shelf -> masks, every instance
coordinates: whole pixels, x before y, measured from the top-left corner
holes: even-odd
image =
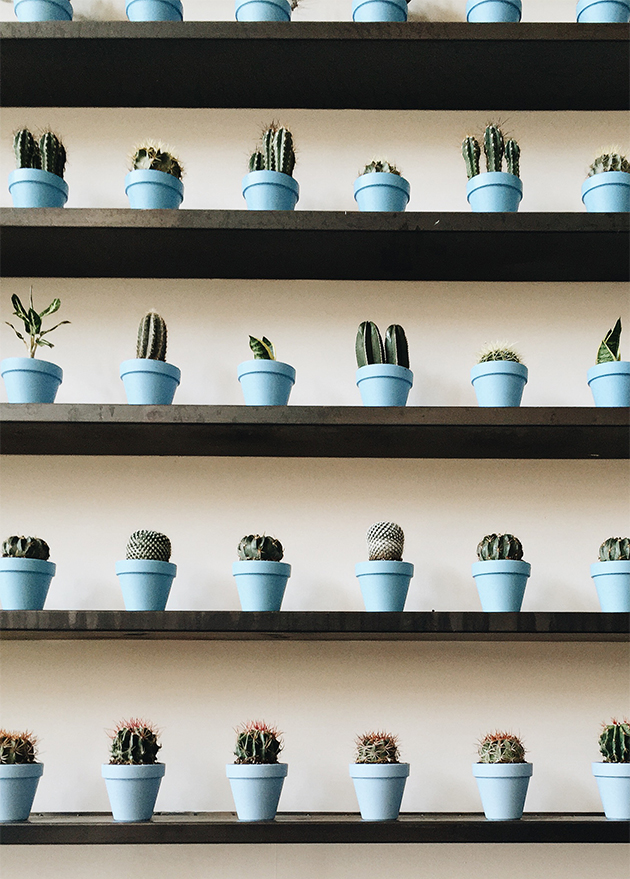
[[[348,22],[257,24],[226,22],[144,23],[114,22],[49,22],[41,23],[2,23],[2,103],[7,106],[250,108],[304,108],[418,110],[627,110],[630,58],[627,26],[547,23],[473,25],[458,23],[355,24]],[[257,74],[267,69],[271,58],[277,71],[290,71],[290,75],[266,76]],[[482,75],[490,67],[503,75]],[[606,69],[605,84],[601,80],[602,58]]]
[[[627,281],[630,274],[630,214],[542,213],[408,213],[217,211],[102,209],[25,209],[5,208],[0,211],[3,250],[2,275],[20,277],[120,277],[379,280],[528,281]]]

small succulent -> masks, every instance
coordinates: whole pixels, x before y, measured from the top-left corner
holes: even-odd
[[[373,321],[364,321],[359,325],[355,343],[355,350],[357,362],[359,368],[367,365],[383,363],[399,365],[409,369],[409,360],[408,345],[404,329],[399,325],[391,325],[387,328],[384,345],[379,329]]]
[[[154,311],[150,311],[141,319],[138,330],[136,356],[138,359],[150,359],[154,360],[165,361],[166,357],[167,341],[167,329],[165,321],[159,314]]]
[[[374,524],[368,529],[366,537],[368,546],[369,560],[392,560],[401,561],[404,545],[404,533],[400,526],[392,522],[379,522]]]
[[[261,340],[250,335],[249,338],[249,345],[254,355],[254,359],[269,360],[274,360],[276,359],[274,346],[264,335]]]
[[[135,148],[130,158],[132,170],[160,170],[173,176],[180,181],[184,173],[182,163],[172,152],[170,148],[158,142],[147,140]]]
[[[254,152],[250,158],[249,165],[249,172],[264,170],[280,172],[292,176],[295,164],[295,153],[293,143],[293,137],[290,131],[286,128],[279,126],[277,122],[272,122],[270,126],[263,132],[261,144]]]
[[[171,542],[167,536],[158,532],[147,530],[139,530],[131,534],[126,547],[126,559],[136,559],[155,560],[168,562],[171,555]]]
[[[158,738],[159,731],[149,722],[136,718],[131,718],[127,720],[122,720],[113,731],[110,755],[110,764],[131,764],[136,765],[153,764],[157,763],[157,754],[161,747]]]
[[[18,732],[0,729],[0,764],[28,764],[36,762],[37,743],[37,739],[30,731]]]
[[[617,361],[621,361],[620,348],[620,337],[622,329],[621,318],[619,318],[616,323],[613,329],[609,330],[600,345],[597,355],[597,364]]]
[[[48,560],[50,555],[49,545],[40,538],[28,536],[29,537],[13,535],[7,538],[2,545],[2,557],[25,558],[43,560]]]
[[[374,731],[357,736],[355,742],[356,750],[355,763],[384,764],[399,763],[398,737],[382,731]]]
[[[237,547],[238,557],[241,561],[250,560],[279,561],[283,558],[284,552],[283,547],[279,540],[266,535],[261,536],[257,535],[247,535],[241,539]]]
[[[361,172],[361,176],[367,174],[377,172],[394,174],[398,176],[401,176],[400,172],[395,165],[383,160],[373,160],[371,163],[367,164]]]
[[[30,290],[29,309],[25,308],[17,294],[12,294],[11,301],[14,309],[13,314],[23,322],[27,339],[9,321],[5,322],[15,333],[18,338],[23,341],[29,353],[29,358],[34,358],[38,346],[53,348],[55,346],[43,337],[61,325],[71,323],[65,320],[45,330],[42,329],[42,319],[59,310],[61,304],[60,299],[56,298],[39,314],[35,309],[33,303],[33,290],[31,285]]]
[[[484,537],[477,547],[477,555],[480,561],[499,560],[522,560],[523,556],[523,548],[521,542],[517,538],[510,534],[491,534]]]
[[[610,537],[602,543],[599,549],[599,560],[603,562],[624,560],[622,561],[630,561],[630,538]]]
[[[59,137],[50,131],[44,131],[38,142],[27,128],[15,132],[13,143],[17,166],[19,168],[31,168],[45,170],[63,179],[66,160],[66,151]]]
[[[499,125],[491,124],[486,127],[483,138],[483,148],[487,172],[502,172],[504,157],[507,168],[507,172],[516,176],[520,177],[520,148],[516,140],[509,137],[506,141]],[[480,174],[480,165],[481,147],[476,137],[472,135],[467,135],[462,142],[462,153],[466,166],[467,176],[469,180]]]
[[[526,751],[519,737],[506,732],[497,731],[487,734],[478,744],[479,763],[524,763]]]
[[[279,755],[283,748],[282,734],[276,728],[261,721],[251,721],[241,725],[236,729],[237,737],[234,754],[236,758],[235,764],[277,764]]]
[[[630,763],[630,724],[628,720],[618,721],[613,719],[610,724],[603,724],[603,730],[599,738],[599,748],[605,763]]]
[[[507,343],[498,342],[496,343],[489,343],[482,348],[478,355],[477,363],[481,363],[495,361],[509,361],[519,363],[523,363],[520,355]]]
[[[594,161],[589,168],[588,173],[588,178],[601,173],[612,171],[620,171],[630,173],[630,163],[625,156],[616,151],[607,151],[601,153]]]

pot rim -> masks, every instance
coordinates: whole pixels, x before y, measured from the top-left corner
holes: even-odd
[[[594,761],[592,764],[592,772],[594,776],[605,777],[630,778],[630,763],[611,763],[600,761]]]
[[[368,364],[365,366],[359,367],[356,372],[356,383],[368,379],[382,377],[395,378],[405,381],[411,385],[413,384],[413,372],[409,368],[396,364]]]
[[[237,369],[237,376],[240,382],[241,377],[245,375],[259,373],[271,373],[285,376],[295,383],[296,371],[294,367],[289,364],[280,361],[272,360],[252,359],[239,363]]]
[[[591,6],[598,5],[602,3],[608,3],[612,2],[627,7],[630,11],[630,0],[578,0],[576,12],[577,15],[581,14],[583,11]]]
[[[12,764],[0,764],[0,778],[25,778],[42,777],[44,769],[44,763],[36,761],[32,763]]]
[[[226,764],[226,774],[228,778],[234,778],[243,779],[250,778],[254,779],[269,778],[285,778],[288,774],[288,763],[283,763],[279,762],[274,764],[242,764],[230,763]]]
[[[8,179],[8,187],[10,192],[13,185],[26,182],[33,183],[39,183],[53,186],[61,191],[67,199],[69,192],[69,188],[67,183],[64,179],[53,173],[42,169],[19,168],[10,172]],[[63,5],[55,1],[56,5]],[[69,10],[72,11],[72,6]]]
[[[242,575],[270,574],[289,577],[291,573],[291,564],[281,561],[277,561],[253,559],[251,560],[239,560],[232,563],[232,573]],[[244,568],[241,566],[248,566]]]
[[[531,564],[523,560],[486,560],[472,563],[472,573],[473,577],[481,575],[489,575],[505,573],[514,573],[525,574],[528,578],[531,573]]]
[[[167,362],[148,358],[133,358],[121,362],[119,369],[121,379],[125,375],[136,373],[143,374],[160,374],[175,379],[179,385],[181,377],[181,370],[176,366]]]
[[[517,763],[484,763],[476,762],[471,765],[474,777],[507,778],[531,777],[533,774],[533,763],[529,762]]]
[[[404,576],[413,576],[415,566],[411,563],[403,560],[368,560],[355,564],[355,576],[365,576],[376,575],[384,573],[398,574]]]
[[[475,364],[471,369],[471,381],[474,385],[474,381],[483,376],[501,374],[510,375],[522,378],[527,382],[528,378],[528,367],[524,364],[513,361],[501,360],[499,361],[486,361],[482,363]]]
[[[589,384],[594,380],[604,377],[630,374],[630,361],[612,361],[594,365],[587,370],[587,380]]]
[[[360,175],[354,182],[354,191],[355,199],[358,192],[368,187],[388,187],[403,191],[409,199],[410,193],[410,184],[404,177],[388,172],[370,172]]]
[[[583,201],[585,195],[591,191],[602,186],[615,185],[630,186],[630,173],[622,171],[606,171],[588,177],[583,181],[581,192]]]
[[[150,184],[167,186],[176,190],[179,194],[183,196],[184,188],[182,181],[167,172],[156,169],[134,169],[125,175],[125,193],[127,194],[128,189],[135,185]],[[165,2],[170,2],[170,0],[165,0]]]
[[[282,172],[266,170],[257,170],[248,173],[242,179],[242,194],[245,195],[246,190],[252,186],[261,185],[274,185],[283,187],[292,191],[295,195],[299,195],[299,184],[292,175],[288,175]]]
[[[6,572],[36,573],[54,576],[56,569],[56,563],[46,560],[18,557],[0,557],[0,571]]]
[[[136,2],[159,2],[164,3],[171,6],[177,10],[178,12],[183,13],[183,5],[181,0],[126,0],[125,8],[126,10]],[[144,170],[158,170],[156,169],[141,169]],[[142,170],[140,169],[134,169],[137,170]]]
[[[522,0],[467,0],[466,10],[466,14],[478,6],[490,2],[500,2],[506,5],[514,6],[522,15]]]
[[[353,11],[359,8],[364,5],[367,5],[373,2],[385,2],[403,9],[407,10],[408,4],[411,0],[353,0]]]
[[[467,181],[467,197],[475,191],[482,188],[494,186],[505,186],[517,190],[522,198],[523,190],[523,185],[522,181],[518,176],[503,171],[499,172],[482,172]]]
[[[352,778],[407,778],[410,773],[410,764],[406,762],[398,763],[349,763],[349,773]]]
[[[166,562],[161,560],[149,559],[128,559],[116,561],[115,567],[116,574],[145,573],[160,574],[166,576],[176,576],[177,565],[171,562]]]
[[[599,561],[591,564],[590,568],[591,576],[592,577],[611,575],[617,575],[625,573],[630,574],[630,560],[621,559],[603,562]]]
[[[10,372],[33,372],[44,373],[52,375],[61,381],[63,376],[63,369],[56,364],[46,360],[38,359],[27,357],[11,357],[3,359],[0,363],[0,373],[3,375]]]
[[[165,774],[166,764],[160,762],[153,764],[115,764],[105,763],[101,764],[101,771],[102,777],[107,779],[152,778],[162,778]]]

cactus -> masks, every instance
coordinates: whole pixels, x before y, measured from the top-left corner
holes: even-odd
[[[176,179],[181,180],[184,172],[181,162],[171,151],[168,147],[158,142],[147,140],[135,148],[131,156],[132,170],[158,170],[169,174],[175,177]]]
[[[479,352],[478,359],[478,363],[497,361],[508,361],[520,363],[522,362],[520,355],[507,343],[497,342],[499,343],[489,343]]]
[[[367,733],[357,736],[355,741],[356,749],[355,763],[382,764],[399,763],[398,737],[381,731]]]
[[[624,560],[630,562],[630,538],[622,538],[610,537],[602,543],[599,549],[599,560],[603,562]]]
[[[479,763],[524,763],[526,751],[519,737],[509,733],[496,731],[487,735],[478,743]]]
[[[167,345],[167,329],[165,321],[159,314],[154,311],[150,311],[141,319],[138,330],[136,357],[140,359],[150,359],[154,360],[165,361]]]
[[[372,525],[368,530],[366,536],[368,546],[369,560],[390,560],[401,561],[404,547],[404,531],[394,522],[379,522]]]
[[[158,532],[147,530],[139,530],[131,534],[126,547],[126,560],[134,559],[155,560],[168,562],[171,555],[171,542],[167,536]]]
[[[505,144],[505,156],[508,173],[520,178],[520,148],[517,142],[513,139],[508,139]]]
[[[39,143],[39,149],[41,157],[41,166],[43,170],[50,172],[63,179],[63,177],[66,161],[66,152],[64,147],[60,140],[54,133],[47,131],[42,134]]]
[[[622,329],[621,319],[619,317],[613,329],[609,330],[599,347],[597,355],[597,364],[617,361],[621,361],[620,348],[620,337]]]
[[[275,160],[276,170],[291,176],[295,165],[295,155],[293,147],[293,140],[291,132],[285,128],[278,128],[273,139],[273,148],[275,155]]]
[[[30,764],[36,762],[37,739],[30,731],[18,732],[9,731],[2,729],[0,731],[0,764]]]
[[[600,173],[604,173],[610,171],[620,171],[630,173],[630,163],[626,157],[616,152],[605,152],[596,158],[589,168],[588,173],[588,178]]]
[[[399,365],[409,369],[409,358],[408,345],[404,329],[399,325],[390,325],[386,331],[385,341],[384,346],[386,363]]]
[[[484,152],[486,160],[486,167],[488,172],[500,172],[502,169],[502,163],[504,152],[504,139],[500,128],[497,125],[491,124],[486,127],[484,138]]]
[[[627,720],[621,721],[614,720],[609,724],[603,724],[603,730],[599,739],[599,748],[605,763],[630,763],[630,724]]]
[[[131,764],[136,765],[155,764],[157,760],[157,754],[161,747],[158,741],[158,730],[154,728],[152,724],[136,718],[130,718],[119,723],[113,732],[109,764]]]
[[[249,166],[249,172],[264,170],[264,158],[262,152],[257,149],[252,155],[250,159]]]
[[[41,169],[41,156],[38,144],[32,134],[28,129],[23,129],[15,132],[13,144],[17,168],[28,168]]]
[[[49,546],[44,540],[36,537],[14,536],[10,536],[2,543],[2,557],[25,558],[43,560],[48,560],[50,555]]]
[[[235,764],[277,764],[279,755],[283,748],[283,743],[280,732],[276,728],[272,727],[261,721],[253,721],[243,724],[236,729],[237,737],[234,754],[236,758]]]
[[[241,539],[237,548],[238,558],[243,561],[248,560],[280,561],[283,557],[284,553],[283,547],[279,540],[266,535],[261,536],[257,535],[247,535]]]
[[[381,363],[385,362],[385,354],[382,339],[380,333],[376,324],[371,321],[364,321],[359,326],[356,338],[355,347],[357,363],[359,368],[370,364]]]
[[[12,294],[11,301],[14,309],[13,314],[23,322],[25,332],[28,336],[28,340],[9,322],[4,322],[14,331],[16,335],[25,345],[29,353],[29,358],[35,358],[37,347],[42,346],[53,348],[53,344],[43,337],[61,325],[71,323],[65,320],[46,330],[42,330],[42,318],[54,313],[60,308],[61,302],[57,297],[40,313],[35,310],[33,302],[33,289],[31,285],[30,290],[29,309],[25,308],[17,294]]]
[[[481,150],[478,140],[473,136],[466,136],[462,143],[462,152],[466,166],[467,176],[469,180],[480,174],[480,158]]]
[[[360,176],[371,173],[390,173],[401,177],[401,173],[394,164],[382,160],[373,160],[370,164],[366,165]]]
[[[275,360],[275,350],[273,345],[264,335],[261,340],[249,335],[249,345],[254,355],[254,359],[271,360]]]
[[[293,144],[293,137],[289,129],[279,126],[275,121],[262,133],[261,147],[256,149],[249,160],[249,171],[263,170],[276,171],[292,176],[295,164],[295,154]]]
[[[480,561],[499,560],[522,560],[523,556],[523,548],[521,542],[517,538],[510,534],[491,534],[484,537],[477,547],[477,555]]]

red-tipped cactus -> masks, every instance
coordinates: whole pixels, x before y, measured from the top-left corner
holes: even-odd
[[[526,751],[519,737],[507,732],[496,731],[487,735],[478,743],[479,763],[524,763]]]
[[[157,754],[162,745],[158,742],[158,730],[149,722],[136,718],[131,718],[127,720],[122,720],[113,731],[109,764],[127,764],[136,765],[155,764],[157,760]]]
[[[630,763],[630,724],[628,720],[620,721],[613,719],[610,724],[603,724],[603,730],[599,739],[599,747],[605,763]]]
[[[6,765],[17,764],[30,764],[36,762],[37,742],[37,738],[29,731],[19,732],[9,731],[2,729],[0,732],[0,764]]]
[[[234,754],[236,758],[235,763],[240,764],[277,764],[279,755],[283,748],[283,741],[277,728],[269,725],[262,721],[250,721],[237,728],[237,739]]]
[[[398,737],[382,731],[372,731],[358,736],[355,741],[356,749],[355,763],[368,764],[384,764],[399,763]]]

